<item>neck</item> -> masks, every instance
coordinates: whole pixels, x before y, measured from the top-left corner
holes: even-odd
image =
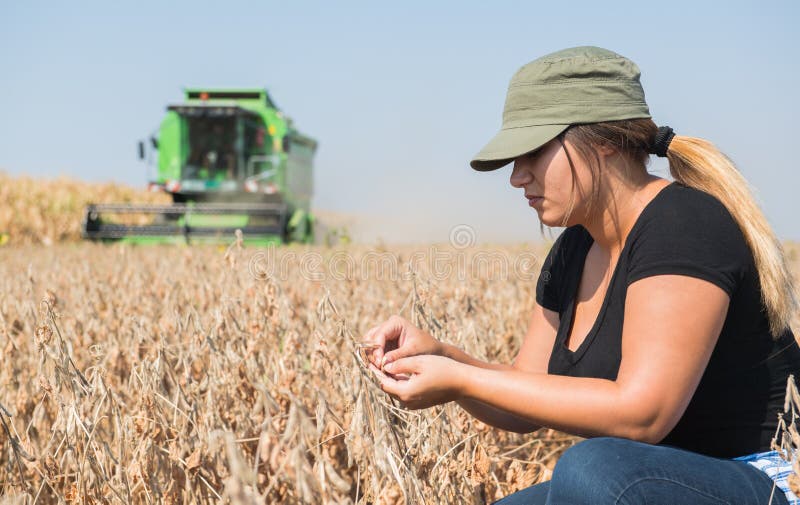
[[[590,217],[582,224],[592,236],[595,243],[612,257],[617,257],[621,253],[628,235],[642,211],[661,189],[670,183],[669,181],[650,174],[643,174],[639,179],[624,181],[620,179],[612,180],[601,188],[599,199]]]

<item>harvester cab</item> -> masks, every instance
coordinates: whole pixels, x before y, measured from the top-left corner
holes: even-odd
[[[162,191],[171,195],[172,203],[165,205],[99,204],[86,206],[82,235],[89,239],[143,242],[185,242],[230,241],[237,229],[241,230],[246,242],[263,244],[290,241],[313,242],[313,217],[310,211],[313,175],[313,159],[318,143],[296,130],[291,121],[276,106],[266,90],[233,90],[187,89],[184,103],[170,106],[152,143],[158,154],[156,178],[148,184],[151,191]],[[144,158],[145,146],[140,142],[139,155]]]

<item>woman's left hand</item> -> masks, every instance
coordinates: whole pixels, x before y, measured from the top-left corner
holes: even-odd
[[[380,378],[381,389],[402,403],[408,409],[422,409],[456,400],[462,396],[466,365],[445,357],[433,355],[418,355],[399,359],[388,364],[383,368],[387,375]],[[405,374],[409,378],[402,378]]]

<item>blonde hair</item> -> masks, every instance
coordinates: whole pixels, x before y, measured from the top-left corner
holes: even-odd
[[[747,182],[730,159],[721,152],[708,140],[677,135],[671,140],[667,154],[671,176],[678,182],[712,195],[724,205],[740,228],[752,254],[761,285],[761,299],[767,313],[771,335],[776,338],[789,328],[793,317],[798,309],[798,300],[795,282],[790,270],[784,250],[759,206]],[[634,119],[572,126],[564,134],[589,165],[593,179],[593,189],[588,202],[589,207],[596,201],[598,193],[598,181],[601,176],[599,156],[593,146],[603,145],[614,149],[631,161],[634,166],[645,170],[658,126],[650,119]],[[573,167],[573,191],[576,186]],[[570,211],[574,208],[571,198]]]
[[[676,135],[670,144],[667,156],[672,176],[681,183],[701,190],[714,196],[723,203],[740,227],[753,254],[761,285],[762,300],[767,310],[772,336],[778,336],[788,327],[798,307],[796,287],[783,248],[758,205],[747,182],[729,158],[722,153],[711,143],[703,139]]]

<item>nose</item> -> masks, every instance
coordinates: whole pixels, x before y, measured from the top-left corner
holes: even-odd
[[[526,163],[525,157],[523,156],[516,159],[513,164],[513,169],[510,178],[510,183],[513,187],[518,188],[524,187],[532,181],[532,175],[530,171],[530,163]]]

